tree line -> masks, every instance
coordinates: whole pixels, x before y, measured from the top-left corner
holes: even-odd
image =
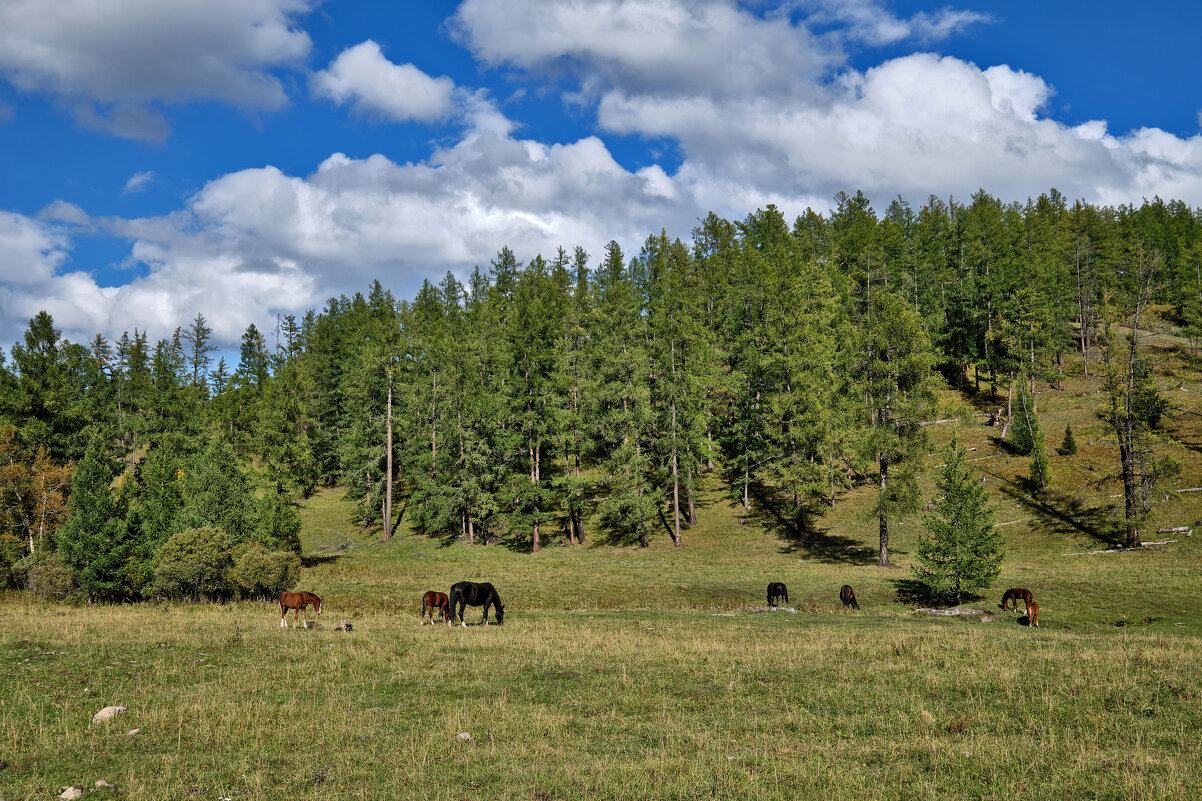
[[[357,502],[361,522],[391,538],[404,517],[416,532],[485,545],[500,538],[538,552],[549,538],[647,545],[658,532],[680,546],[698,517],[696,499],[703,476],[718,476],[742,506],[768,508],[799,539],[856,483],[875,486],[881,565],[889,564],[889,522],[919,507],[916,478],[928,445],[924,432],[941,382],[994,397],[1009,437],[1032,456],[1036,490],[1047,483],[1036,384],[1061,381],[1069,358],[1108,388],[1104,420],[1120,442],[1128,540],[1136,542],[1152,484],[1172,468],[1152,450],[1156,428],[1167,411],[1139,345],[1140,316],[1149,303],[1166,304],[1194,343],[1202,339],[1202,213],[1173,200],[1110,208],[1069,201],[1054,190],[1024,204],[1007,204],[981,190],[967,204],[931,197],[918,209],[897,198],[879,215],[862,193],[838,195],[829,215],[809,210],[790,222],[771,204],[735,222],[709,213],[683,242],[660,231],[629,256],[611,241],[597,260],[580,247],[522,261],[506,246],[462,282],[451,273],[400,301],[377,281],[365,292],[330,299],[322,309],[280,318],[271,332],[247,325],[236,366],[219,357],[203,313],[151,348],[145,331],[83,344],[63,341],[48,313],[38,314],[0,367],[1,459],[0,562],[12,584],[38,559],[51,560],[88,597],[121,599],[161,592],[171,582],[156,579],[166,543],[183,532],[220,531],[227,538],[228,564],[253,553],[299,551],[297,502],[319,486],[340,486]]]

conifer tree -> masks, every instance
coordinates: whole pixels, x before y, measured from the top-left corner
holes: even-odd
[[[1063,455],[1073,455],[1077,453],[1077,445],[1070,424],[1066,424],[1063,441],[1060,447],[1060,453]]]
[[[947,453],[945,465],[937,482],[933,513],[924,517],[923,522],[929,534],[920,535],[916,555],[918,564],[911,567],[917,579],[933,596],[961,603],[965,595],[989,586],[999,574],[1004,554],[1004,540],[993,524],[993,509],[988,503],[987,492],[974,473],[965,463],[966,452],[953,441]]]
[[[127,588],[124,583],[124,566],[132,551],[132,542],[125,524],[122,502],[110,488],[117,470],[100,437],[93,437],[72,476],[68,519],[55,535],[58,553],[64,562],[75,571],[77,584],[86,597],[106,601],[119,600],[127,596]]]

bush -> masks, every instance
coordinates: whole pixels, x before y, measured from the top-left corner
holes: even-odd
[[[42,548],[21,560],[15,567],[17,572],[23,579],[27,589],[37,597],[54,600],[63,600],[76,589],[76,577],[74,571],[59,557],[58,553]]]
[[[200,598],[212,600],[224,600],[232,594],[229,575],[236,553],[234,544],[223,530],[214,528],[191,528],[175,534],[158,550],[153,583],[150,588],[154,594],[177,600],[181,599],[194,600]]]
[[[237,559],[229,574],[229,583],[242,597],[263,600],[274,600],[281,592],[294,588],[298,581],[301,568],[300,557],[288,551],[268,551],[256,543],[246,548]]]
[[[10,533],[2,533],[0,537],[0,588],[18,588],[20,581],[16,565],[25,557],[26,547],[24,540]]]

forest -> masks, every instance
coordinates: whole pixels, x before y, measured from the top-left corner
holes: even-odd
[[[1153,305],[1178,322],[1195,347],[1202,338],[1202,211],[1158,198],[1117,209],[1070,201],[1054,190],[1024,203],[1006,202],[981,190],[967,204],[932,196],[917,209],[898,197],[879,214],[864,195],[839,193],[828,215],[808,210],[790,223],[772,204],[737,221],[709,214],[685,242],[660,231],[630,255],[612,240],[598,258],[579,247],[521,259],[506,246],[462,282],[451,273],[401,300],[376,280],[365,292],[330,299],[322,309],[280,317],[268,331],[248,324],[234,365],[222,357],[203,313],[153,345],[144,330],[77,343],[64,340],[49,313],[38,313],[0,365],[0,584],[56,598],[109,602],[155,598],[265,597],[295,583],[300,570],[299,501],[321,486],[341,488],[357,502],[361,525],[392,538],[403,517],[413,531],[443,540],[537,552],[549,543],[642,545],[659,536],[685,547],[702,476],[718,476],[744,508],[769,508],[801,542],[852,486],[873,486],[880,565],[889,565],[889,525],[923,505],[916,484],[932,420],[965,413],[935,403],[942,384],[988,397],[1008,448],[1031,456],[1030,490],[1047,486],[1047,451],[1062,435],[1040,427],[1038,395],[1056,389],[1069,359],[1106,390],[1097,414],[1113,437],[1123,496],[1119,537],[1136,547],[1158,483],[1177,468],[1157,447],[1173,408],[1161,397],[1140,342],[1145,311]]]

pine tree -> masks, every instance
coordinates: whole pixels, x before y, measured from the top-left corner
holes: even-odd
[[[100,437],[94,437],[73,474],[67,521],[54,535],[58,552],[63,561],[75,571],[78,585],[84,596],[98,600],[120,600],[129,594],[124,581],[125,564],[132,551],[132,542],[125,524],[123,504],[110,488],[117,470]]]
[[[1004,540],[993,524],[993,509],[988,503],[987,492],[974,473],[965,463],[966,452],[954,442],[947,452],[946,464],[937,482],[933,513],[924,517],[923,522],[930,535],[920,535],[916,555],[918,563],[912,569],[917,579],[931,595],[961,603],[965,595],[989,586],[999,574],[1004,554]]]
[[[1059,450],[1062,455],[1073,455],[1077,453],[1077,446],[1070,424],[1066,424],[1064,438]]]

